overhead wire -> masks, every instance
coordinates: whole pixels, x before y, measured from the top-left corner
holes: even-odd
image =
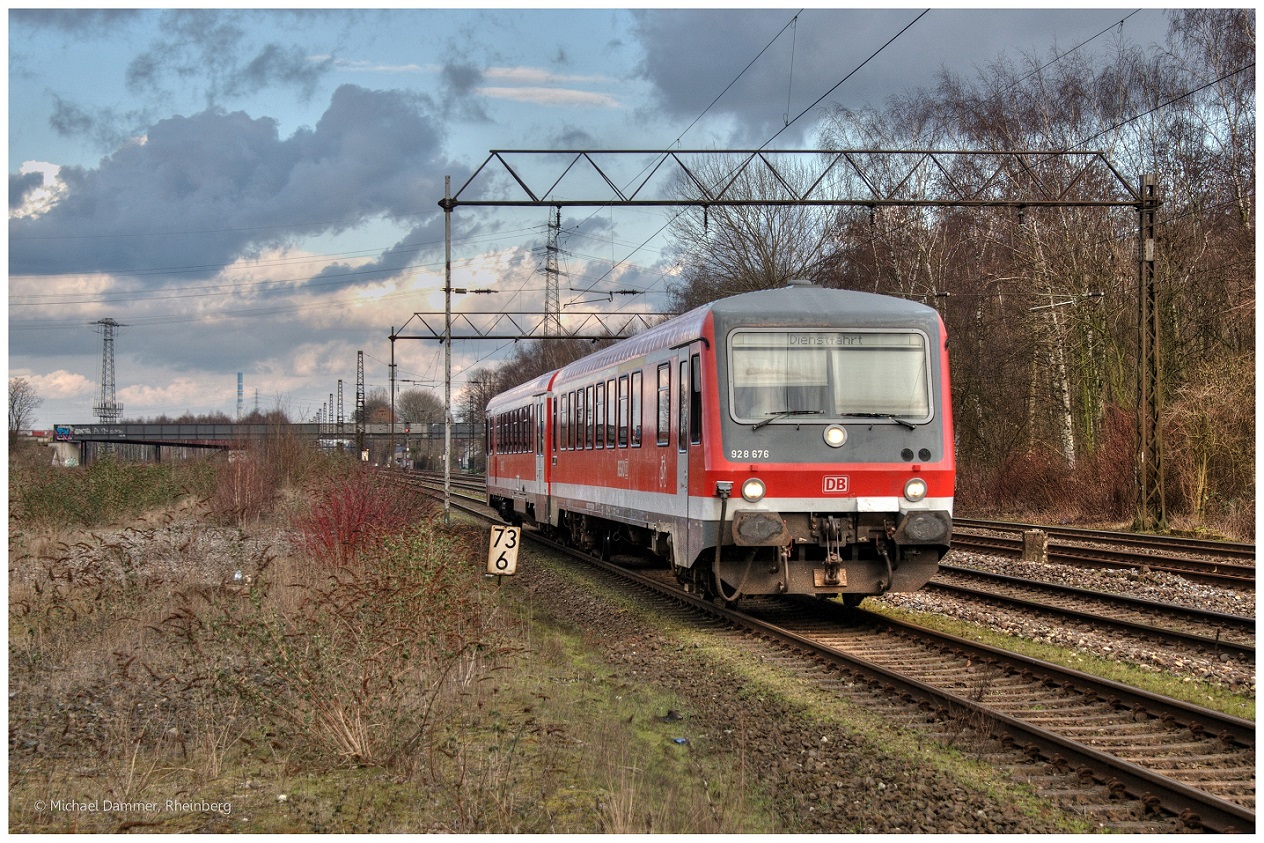
[[[822,101],[850,79],[856,73],[862,69],[924,17],[931,9],[925,9],[898,32],[889,38],[886,42],[808,106],[791,120],[787,121],[784,126],[775,133],[758,148],[762,150],[771,143],[792,125],[819,105]]]
[[[1078,142],[1075,146],[1084,146],[1107,134],[1169,106],[1173,105],[1187,98],[1210,88],[1232,77],[1245,72],[1254,68],[1256,63],[1252,62],[1227,73],[1196,88],[1174,97],[1142,113],[1126,119],[1106,128],[1091,136]]]
[[[783,127],[760,146],[761,150],[767,146],[791,125],[808,113],[913,26],[930,10],[923,11],[873,53],[799,114],[792,120],[788,119],[794,56],[793,46],[791,54],[791,77],[788,83],[787,106]],[[798,19],[803,10],[800,10],[694,120],[689,125],[671,146],[678,145],[683,137],[732,87],[786,30],[793,26],[796,34]],[[1106,33],[1119,27],[1141,10],[1137,9],[1044,64],[1010,86],[1012,88],[1090,43]],[[584,290],[589,293],[616,268],[616,264]],[[659,236],[679,214],[652,235],[650,239]]]
[[[759,150],[763,150],[787,129],[812,110],[822,101],[880,54],[925,16],[931,10],[925,9],[840,80],[792,119],[786,120],[781,128],[759,146]],[[763,55],[771,44],[793,24],[797,27],[797,20],[803,10],[799,11],[748,65],[702,113],[705,114],[759,57]],[[680,217],[683,211],[679,211],[647,239],[646,243],[658,236]],[[589,292],[617,267],[613,266],[584,291]],[[679,143],[680,139],[703,115],[699,115],[674,143]],[[659,276],[661,281],[664,276]]]
[[[631,181],[637,180],[642,175],[653,168],[667,156],[672,148],[680,145],[683,139],[693,128],[755,64],[793,24],[797,29],[797,19],[804,9],[800,9],[730,81],[669,145],[665,151],[651,163],[646,165]],[[593,289],[619,267],[624,264],[635,254],[644,249],[649,242],[656,238],[678,218],[679,211],[676,215],[635,248],[621,261],[613,262],[610,268],[580,293],[580,295],[591,293]],[[588,221],[602,209],[598,208],[594,210],[584,222]],[[648,292],[656,283],[642,292]],[[579,297],[571,298],[572,303]],[[576,228],[583,225],[582,221]]]

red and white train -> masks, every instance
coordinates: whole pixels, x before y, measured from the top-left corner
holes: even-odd
[[[687,589],[727,600],[759,594],[839,595],[852,606],[868,595],[919,589],[933,576],[949,545],[955,478],[947,341],[942,321],[933,308],[891,297],[818,287],[798,281],[786,289],[749,293],[715,301],[492,398],[487,407],[487,489],[489,502],[510,522],[534,524],[544,532],[606,556],[638,549],[666,561]]]

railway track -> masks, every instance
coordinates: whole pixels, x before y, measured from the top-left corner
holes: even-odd
[[[1045,663],[864,612],[847,612],[827,601],[747,599],[736,612],[684,594],[666,571],[639,572],[577,554],[587,562],[702,612],[718,616],[786,649],[795,659],[826,666],[838,688],[864,686],[866,696],[884,708],[899,707],[907,718],[926,720],[942,735],[969,728],[1017,758],[1015,764],[1038,762],[1047,767],[1058,788],[1068,788],[1093,802],[1118,830],[1154,829],[1158,814],[1176,818],[1183,827],[1213,831],[1254,831],[1254,723]],[[486,507],[470,506],[471,511],[487,516]]]
[[[1006,763],[1018,768],[1037,761],[1047,767],[1054,789],[1076,793],[1072,799],[1120,830],[1152,830],[1158,814],[1174,817],[1182,827],[1213,831],[1254,830],[1254,723],[1053,665],[862,611],[852,613],[831,602],[796,599],[749,598],[735,611],[682,594],[669,574],[663,571],[637,572],[582,556],[584,561],[729,622],[785,649],[794,663],[810,663],[834,673],[828,684],[855,701],[857,684],[870,705],[895,722],[921,722],[950,744],[965,729],[1012,755]]]
[[[1185,607],[1009,576],[941,564],[939,574],[922,590],[956,594],[980,601],[1002,604],[1033,612],[1040,612],[1078,620],[1099,628],[1113,629],[1163,642],[1253,663],[1255,656],[1255,618]]]
[[[1099,627],[1128,631],[1161,641],[1227,654],[1231,657],[1253,660],[1255,618],[1189,608],[1009,576],[1004,576],[941,563],[940,572],[926,590],[959,593],[979,600],[988,599],[1029,610],[1040,611],[1093,623]],[[1131,541],[1131,535],[1073,528],[1054,528],[1057,536],[1074,536],[1118,543]],[[1198,547],[1202,552],[1227,544],[1177,538],[1175,545],[1166,545],[1167,537],[1139,536],[1143,547],[1183,546]],[[453,477],[453,491],[479,496],[485,488],[480,477]],[[971,529],[1038,529],[1031,525],[964,519],[964,527]],[[1253,545],[1228,544],[1234,557],[1253,549]],[[977,584],[972,586],[963,581],[971,577]],[[962,540],[954,535],[954,544]]]
[[[1052,528],[1033,525],[954,518],[953,546],[957,548],[1019,557],[1023,550],[1022,533],[1028,530],[1040,530],[1049,536],[1048,561],[1056,563],[1086,566],[1154,570],[1178,574],[1191,580],[1218,585],[1253,589],[1255,580],[1254,545],[1172,537],[1066,528]]]
[[[1139,533],[1127,533],[1085,528],[1040,525],[1016,522],[1000,521],[954,517],[954,525],[963,529],[1009,531],[1042,530],[1052,538],[1061,540],[1144,547],[1195,554],[1204,554],[1221,559],[1253,564],[1255,559],[1255,544],[1243,543],[1178,536],[1167,536]]]
[[[1041,614],[1069,623],[1087,625],[1097,632],[1120,632],[1150,642],[1160,642],[1165,646],[1215,658],[1233,659],[1253,667],[1255,656],[1255,618],[1139,599],[1123,595],[1072,587],[941,563],[939,573],[922,591],[956,595],[979,603],[1009,606],[1028,613]],[[483,488],[480,478],[453,479],[453,492],[474,497],[481,495]],[[996,522],[967,521],[972,529]],[[1104,534],[1099,531],[1086,531],[1091,535],[1108,535],[1119,539],[1119,534]]]
[[[1147,806],[1179,817],[1186,826],[1215,831],[1254,831],[1254,724],[1078,672],[861,611],[852,617],[830,606],[804,607],[783,602],[742,608],[768,627],[766,633],[837,664],[840,669],[880,684],[905,701],[932,705],[936,717],[950,716],[1044,761],[1054,769],[1092,780],[1109,792],[1126,792]]]

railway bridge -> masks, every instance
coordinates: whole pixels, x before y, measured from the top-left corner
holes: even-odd
[[[55,424],[51,444],[55,463],[68,466],[90,464],[108,454],[113,458],[134,461],[161,462],[200,457],[216,451],[239,451],[270,440],[293,440],[312,443],[320,449],[355,451],[357,438],[354,425],[307,423],[289,424],[257,423],[187,424],[169,423]],[[441,467],[444,436],[443,423],[365,424],[363,460],[383,465],[391,462],[392,443],[397,464],[408,462],[422,468]],[[452,452],[461,468],[481,457],[482,429],[473,423],[457,423],[452,425]]]

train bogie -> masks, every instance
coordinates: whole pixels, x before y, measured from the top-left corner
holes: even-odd
[[[741,295],[712,303],[499,396],[489,404],[488,496],[507,518],[530,521],[600,555],[637,550],[671,565],[685,586],[729,600],[745,594],[785,593],[843,596],[852,603],[868,594],[916,590],[930,579],[949,544],[955,478],[946,343],[941,322],[932,308],[887,297],[810,287]]]

